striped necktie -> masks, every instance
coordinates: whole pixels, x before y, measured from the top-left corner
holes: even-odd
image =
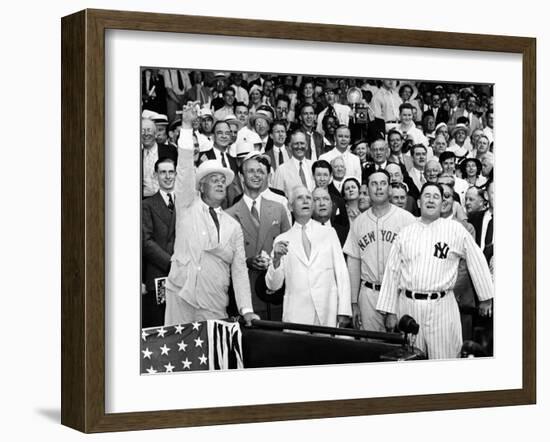
[[[300,161],[299,166],[299,175],[303,185],[306,187],[307,187],[307,184],[305,174],[303,168],[303,163],[304,162]]]

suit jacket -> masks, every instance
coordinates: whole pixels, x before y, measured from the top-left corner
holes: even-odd
[[[225,311],[229,301],[228,292],[230,279],[235,290],[235,297],[239,311],[252,308],[245,256],[242,227],[230,216],[225,211],[218,214],[219,228],[218,232],[206,205],[195,188],[196,171],[193,162],[193,145],[192,130],[182,129],[178,143],[180,160],[178,165],[175,190],[176,222],[175,227],[176,231],[172,264],[167,283],[166,325],[181,323],[182,312],[176,303],[172,304],[168,302],[170,296],[178,296],[196,308],[201,308],[220,314],[219,318],[227,317]]]
[[[226,153],[226,157],[228,160],[229,166],[235,175],[234,179],[231,184],[227,186],[226,193],[227,191],[226,200],[222,203],[222,208],[225,209],[232,206],[235,202],[237,197],[243,193],[243,188],[238,172],[238,167],[236,159],[230,155]],[[214,148],[212,148],[202,153],[209,159],[216,159]]]
[[[436,125],[442,122],[447,124],[447,123],[449,119],[449,112],[443,108],[439,107],[441,108],[438,108],[437,114],[435,118],[435,123]],[[433,109],[430,108],[430,109],[425,112],[423,116],[430,115],[434,115]]]
[[[159,191],[151,197],[142,201],[142,234],[144,265],[144,279],[148,291],[154,290],[154,279],[157,278],[167,276],[170,268],[170,261],[173,251],[175,235],[175,212],[171,212],[168,208]]]
[[[297,168],[294,162],[288,161],[278,168],[274,176],[272,186],[275,188],[283,191],[287,197],[289,197],[292,189],[297,186],[302,184]],[[311,168],[312,164],[311,160],[304,159],[303,165],[302,165],[308,186],[309,190],[312,191],[314,187],[314,181]]]
[[[271,169],[272,169],[274,173],[277,169],[277,163],[275,157],[275,153],[273,149],[273,141],[270,137],[266,145],[265,154],[269,156],[271,165]],[[286,144],[285,147],[286,149]]]
[[[251,258],[260,254],[262,250],[270,255],[273,248],[273,242],[276,237],[290,229],[289,221],[284,207],[280,203],[262,198],[260,210],[260,225],[258,229],[253,221],[252,216],[243,198],[238,202],[225,211],[241,224],[243,232],[246,258]],[[266,303],[261,300],[255,293],[256,281],[258,277],[263,276],[266,272],[248,268],[249,277],[251,288],[253,308],[256,313],[260,314],[266,310]]]
[[[327,188],[332,201],[332,209],[331,222],[336,230],[335,224],[338,224],[345,228],[349,229],[349,221],[346,210],[345,201],[340,193],[331,181]]]
[[[487,210],[473,213],[468,217],[468,222],[474,227],[475,231],[475,238],[476,242],[480,247],[483,251],[488,263],[489,263],[493,255],[493,239],[492,241],[493,232],[489,225],[485,236],[490,235],[491,241],[486,245],[481,243],[482,235],[483,219]]]
[[[336,231],[311,219],[308,224],[308,233],[311,244],[311,253],[308,259],[305,253],[302,243],[302,226],[297,223],[288,231],[278,236],[275,241],[288,241],[288,253],[282,257],[279,267],[275,269],[272,263],[269,267],[266,276],[266,286],[272,290],[278,290],[285,282],[285,294],[283,304],[283,321],[308,324],[315,324],[317,319],[319,325],[335,327],[338,315],[344,315],[351,316],[351,305],[349,277],[344,257]]]
[[[325,151],[324,140],[324,136],[314,130],[311,135],[306,132],[306,158],[310,160],[312,156],[311,145],[311,139],[313,138],[316,150],[316,156],[317,160]],[[305,133],[305,128],[304,131]]]

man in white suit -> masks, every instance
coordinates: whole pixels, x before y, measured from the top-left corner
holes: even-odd
[[[276,238],[273,253],[273,259],[268,268],[266,276],[266,285],[271,290],[279,290],[285,282],[285,292],[283,306],[283,321],[333,327],[337,326],[342,327],[349,324],[351,315],[350,283],[346,265],[338,238],[335,230],[312,220],[313,204],[311,192],[303,186],[296,186],[291,191],[290,202],[295,221],[292,228]]]
[[[307,142],[305,133],[299,130],[292,133],[290,141],[290,145],[292,153],[292,157],[289,161],[285,161],[276,171],[273,180],[272,186],[277,189],[282,190],[288,198],[292,189],[299,185],[303,185],[312,192],[315,184],[311,170],[312,162],[306,158],[306,154]]]

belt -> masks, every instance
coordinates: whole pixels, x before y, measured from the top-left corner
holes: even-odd
[[[405,289],[405,293],[406,297],[413,299],[420,300],[429,300],[427,299],[433,300],[442,298],[446,295],[445,291],[430,293],[423,293],[413,292]]]
[[[366,287],[376,291],[380,291],[381,287],[381,284],[374,284],[368,281],[363,281],[364,286],[366,286]]]

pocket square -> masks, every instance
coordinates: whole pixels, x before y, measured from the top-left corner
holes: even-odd
[[[281,223],[277,220],[273,220],[272,223],[272,225],[276,225]]]

